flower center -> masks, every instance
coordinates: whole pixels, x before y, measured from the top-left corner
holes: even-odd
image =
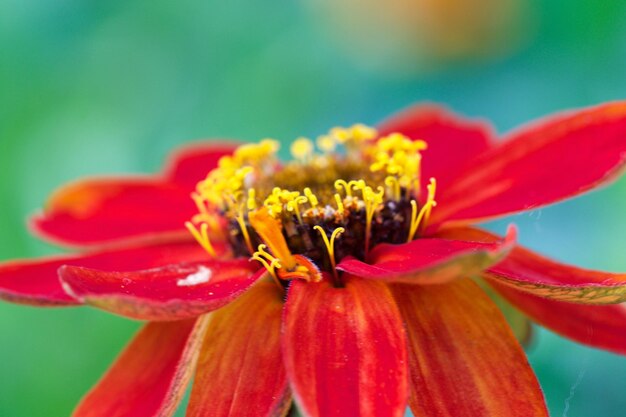
[[[349,128],[334,128],[327,134],[317,138],[316,145],[309,139],[299,137],[291,145],[292,161],[281,163],[277,157],[278,142],[266,138],[257,144],[242,145],[232,155],[221,158],[218,164],[198,186],[192,196],[200,212],[186,226],[202,246],[211,254],[215,254],[209,238],[210,231],[220,230],[220,219],[225,220],[228,231],[228,239],[236,255],[250,256],[263,264],[278,281],[298,278],[315,281],[321,279],[321,271],[328,271],[338,283],[340,278],[334,266],[343,258],[349,255],[366,261],[370,249],[380,243],[403,243],[417,238],[427,221],[435,202],[435,179],[431,178],[425,190],[421,189],[421,152],[426,149],[426,143],[397,133],[382,137],[372,128],[362,125],[355,125]]]

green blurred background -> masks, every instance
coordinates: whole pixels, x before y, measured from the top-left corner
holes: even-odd
[[[501,132],[531,119],[560,109],[589,105],[626,96],[626,1],[556,0],[515,1],[467,0],[463,10],[454,11],[455,2],[396,0],[387,3],[374,0],[187,1],[2,0],[0,8],[0,260],[33,257],[60,251],[33,239],[24,228],[24,219],[43,204],[49,192],[65,182],[85,175],[157,171],[169,149],[185,142],[207,137],[229,137],[253,140],[268,136],[288,140],[300,135],[317,135],[332,126],[360,122],[373,124],[392,112],[421,100],[440,101],[465,114],[490,118]],[[0,417],[65,416],[102,373],[139,324],[90,309],[40,309],[0,303]],[[626,272],[626,223],[623,215],[626,202],[626,178],[608,188],[570,202],[508,219],[520,225],[522,243],[556,258],[593,268]],[[626,359],[571,343],[546,331],[540,331],[528,351],[554,416],[623,416],[625,408]],[[380,6],[393,3],[392,13]],[[493,224],[500,231],[507,222]]]

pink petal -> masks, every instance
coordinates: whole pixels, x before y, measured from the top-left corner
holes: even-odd
[[[206,327],[207,319],[201,319],[166,323],[150,323],[144,326],[122,353],[104,376],[84,398],[73,413],[73,417],[167,417],[172,415],[181,399],[192,374]]]
[[[536,208],[581,194],[615,179],[623,170],[626,159],[626,102],[615,102],[559,115],[532,123],[507,136],[506,141],[475,159],[463,170],[457,173],[457,179],[448,187],[438,187],[436,200],[438,204],[430,219],[431,225],[452,221],[466,223]]]
[[[428,143],[428,149],[423,153],[422,168],[422,177],[427,183],[430,177],[435,177],[440,185],[444,186],[451,177],[471,159],[494,146],[492,139],[494,135],[492,128],[488,123],[478,120],[470,120],[456,114],[443,107],[431,104],[413,106],[391,117],[379,126],[379,131],[382,136],[395,132],[401,133],[413,139],[422,139]]]
[[[436,286],[421,286],[393,285],[393,292],[405,321],[409,338],[411,393],[409,403],[415,416],[452,416],[456,417],[497,416],[524,417],[548,415],[540,387],[524,353],[497,307],[481,289],[468,278]]]
[[[121,240],[137,239],[155,241],[175,238],[192,239],[183,224],[198,212],[188,190],[155,178],[100,178],[71,183],[56,191],[49,200],[44,211],[31,219],[31,227],[35,233],[50,241],[71,246],[97,245],[108,244]]]
[[[198,364],[189,406],[186,413],[186,417],[219,417],[224,416],[235,417],[284,416],[292,403],[282,357],[280,341],[281,320],[284,295],[284,290],[269,280],[261,280],[247,292],[234,302],[212,314],[209,328],[205,337]]]
[[[514,288],[500,284],[492,280],[490,284],[506,299],[538,323],[566,337],[587,345],[612,351],[626,356],[626,303],[612,305],[590,305],[578,304],[561,301],[551,300],[520,291]]]
[[[245,260],[219,261],[215,260],[173,265],[141,271],[119,272],[110,272],[80,267],[64,266],[59,271],[62,283],[67,292],[84,303],[92,305],[114,313],[136,319],[157,321],[164,320],[176,320],[193,317],[222,307],[240,295],[265,273],[265,269],[259,270],[257,265]]]
[[[79,301],[68,295],[61,286],[57,272],[62,265],[71,265],[108,270],[127,269],[131,270],[152,268],[158,266],[186,261],[193,262],[207,259],[207,254],[197,243],[185,242],[162,245],[157,245],[121,248],[81,255],[69,255],[52,257],[35,260],[22,260],[8,262],[0,265],[0,298],[17,303],[40,305],[66,305],[79,304]],[[225,248],[218,246],[220,253],[224,253]]]
[[[374,248],[370,255],[368,264],[351,257],[343,259],[336,267],[340,270],[361,277],[373,280],[382,280],[388,282],[400,282],[412,284],[439,284],[463,277],[478,273],[502,260],[514,246],[516,237],[515,227],[510,227],[504,240],[488,243],[459,240],[435,238],[420,238],[405,244],[398,245],[382,244]]]
[[[406,342],[401,319],[388,288],[382,283],[351,278],[344,275],[346,282],[345,288],[334,288],[329,282],[309,283],[293,281],[290,288],[284,314],[283,345],[286,368],[299,407],[307,417],[384,416],[403,416],[406,408],[407,386]]]
[[[165,170],[165,175],[170,181],[181,185],[190,190],[194,189],[198,182],[204,179],[211,170],[216,167],[220,158],[232,154],[239,144],[235,142],[211,142],[207,141],[193,144],[189,144],[176,150],[171,154]]]

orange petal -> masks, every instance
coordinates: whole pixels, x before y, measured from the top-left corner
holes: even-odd
[[[235,417],[283,416],[288,411],[291,401],[281,353],[280,338],[280,328],[284,293],[271,281],[260,281],[242,297],[228,306],[212,314],[208,330],[205,337],[197,368],[194,384],[186,417],[195,417],[226,416]]]
[[[406,342],[402,322],[389,289],[383,283],[348,277],[344,288],[335,288],[327,281],[308,283],[298,280],[291,283],[285,310],[285,320],[283,332],[283,346],[287,371],[299,407],[306,417],[372,416],[399,417],[404,415],[408,392],[408,386]]]
[[[392,288],[407,327],[409,338],[411,393],[409,405],[416,416],[448,416],[452,417],[499,416],[521,417],[548,416],[541,390],[523,352],[499,310],[476,284],[468,279],[437,286],[413,286],[396,284]]]
[[[163,323],[149,323],[143,327],[96,386],[84,397],[74,412],[73,417],[167,417],[173,414],[183,394],[192,374],[202,338],[206,329],[206,318],[193,320]]]

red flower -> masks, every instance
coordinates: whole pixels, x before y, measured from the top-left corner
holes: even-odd
[[[307,416],[402,416],[408,403],[416,415],[483,415],[542,416],[547,414],[539,385],[502,313],[483,289],[501,303],[503,297],[536,321],[571,339],[619,353],[626,353],[625,275],[591,271],[556,263],[515,244],[515,228],[503,239],[468,224],[554,203],[616,179],[626,162],[626,103],[613,103],[556,116],[527,126],[496,142],[488,125],[463,119],[435,106],[418,106],[386,121],[376,131],[362,126],[333,130],[317,142],[323,154],[314,153],[311,141],[299,138],[291,148],[296,161],[280,164],[275,157],[275,142],[267,140],[253,146],[199,145],[179,150],[159,177],[86,179],[58,190],[31,224],[39,236],[88,250],[73,255],[0,265],[0,297],[13,302],[50,306],[87,304],[129,317],[149,321],[102,379],[79,404],[74,416],[171,416],[195,370],[195,379],[187,416],[283,416],[293,401]]]

